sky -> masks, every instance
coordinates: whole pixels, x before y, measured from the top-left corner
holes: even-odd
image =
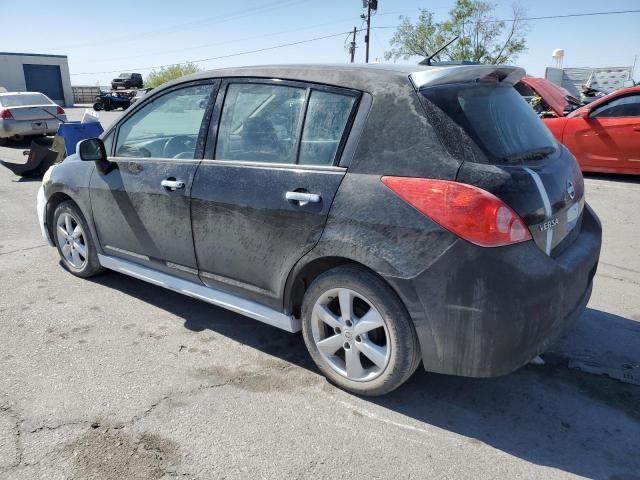
[[[217,57],[325,36],[330,38],[255,53],[199,62],[200,68],[207,69],[246,65],[289,63],[325,63],[348,62],[347,32],[362,25],[362,0],[246,0],[242,1],[200,0],[161,1],[157,0],[113,0],[106,2],[67,0],[55,3],[55,8],[46,8],[52,3],[39,0],[27,2],[0,0],[1,51],[68,55],[72,85],[105,85],[121,72],[140,72],[145,76],[155,66]],[[529,21],[528,48],[514,63],[526,69],[530,75],[544,76],[545,67],[553,65],[551,54],[557,47],[565,50],[564,66],[575,67],[630,66],[636,61],[635,79],[640,80],[640,13]],[[455,0],[378,0],[379,8],[372,21],[370,60],[382,62],[395,28],[401,14],[415,20],[420,7],[430,9],[438,20],[445,19]],[[527,17],[628,10],[640,10],[640,0],[520,0]],[[513,1],[495,0],[497,18],[511,19]],[[364,33],[358,33],[356,62],[364,63]],[[417,58],[399,63],[416,63]]]

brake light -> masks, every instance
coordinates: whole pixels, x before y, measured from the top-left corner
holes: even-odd
[[[451,232],[470,242],[483,247],[497,247],[522,242],[531,239],[530,232],[518,214],[501,200],[492,194],[477,187],[451,181],[420,178],[383,176],[381,181],[397,195],[420,212]]]
[[[58,106],[57,107],[56,113],[59,115],[64,115],[65,113],[64,109],[62,107]]]
[[[0,118],[3,119],[7,120],[8,119],[13,119],[13,116],[10,110],[6,109],[7,110],[0,110]]]

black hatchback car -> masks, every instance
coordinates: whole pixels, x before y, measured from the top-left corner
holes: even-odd
[[[573,155],[558,143],[512,86],[525,74],[520,68],[500,66],[408,67],[293,66],[224,69],[184,78],[151,92],[131,108],[101,138],[82,141],[75,154],[47,172],[37,198],[42,233],[59,251],[64,266],[75,275],[86,278],[108,268],[242,314],[294,333],[301,330],[312,359],[329,380],[349,391],[373,396],[389,392],[409,378],[421,362],[427,371],[479,377],[507,374],[530,361],[563,333],[582,312],[590,296],[601,244],[601,225],[585,201],[583,179]]]

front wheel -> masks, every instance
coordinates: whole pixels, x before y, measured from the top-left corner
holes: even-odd
[[[102,102],[95,102],[93,105],[93,109],[96,111],[101,111],[103,109],[103,105]]]
[[[97,253],[88,225],[78,207],[71,201],[64,201],[54,211],[54,223],[56,244],[63,266],[74,275],[85,278],[101,273],[103,269],[98,260]]]
[[[372,396],[382,395],[396,389],[414,373],[420,362],[420,351],[413,323],[401,301],[394,292],[382,279],[363,267],[349,265],[335,268],[319,276],[311,285],[305,295],[302,308],[303,338],[312,358],[320,370],[331,382],[344,389],[357,394]]]

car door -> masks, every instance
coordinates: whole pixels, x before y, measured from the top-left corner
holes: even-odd
[[[640,170],[640,94],[635,93],[617,97],[605,103],[594,106],[586,117],[573,117],[569,119],[563,135],[563,142],[574,154],[582,166],[594,170],[609,172],[624,172],[631,173],[635,170]]]
[[[141,263],[174,275],[198,281],[197,269],[191,229],[189,197],[195,172],[203,154],[205,141],[218,82],[207,81],[180,85],[146,98],[104,138],[114,168],[107,173],[93,172],[90,184],[90,194],[93,216],[100,244],[106,254]]]
[[[211,126],[218,136],[210,135],[206,155],[196,173],[191,195],[191,209],[195,248],[200,278],[206,285],[236,293],[276,308],[282,308],[281,295],[287,275],[298,260],[316,244],[322,232],[331,203],[346,170],[337,165],[359,98],[358,92],[277,80],[234,80],[225,80],[220,89]]]

